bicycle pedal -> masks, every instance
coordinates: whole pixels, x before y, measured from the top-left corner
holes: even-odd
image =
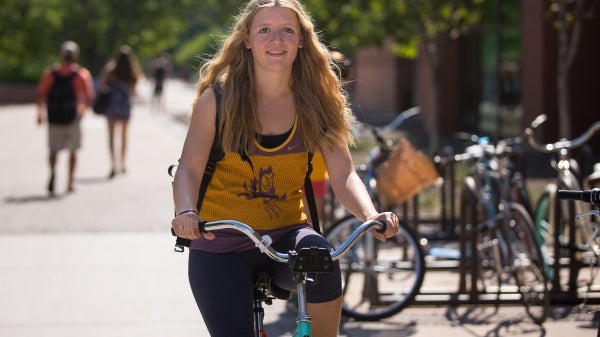
[[[329,251],[327,248],[311,247],[307,247],[299,250],[299,251],[290,251],[290,263],[291,267],[294,272],[331,272],[334,268],[333,261]]]

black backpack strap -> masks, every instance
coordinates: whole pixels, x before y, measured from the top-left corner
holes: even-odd
[[[217,162],[221,160],[224,156],[224,153],[221,144],[219,130],[219,125],[220,105],[222,93],[222,89],[219,82],[212,85],[216,100],[216,110],[215,133],[209,156],[200,185],[199,190],[198,198],[196,206],[198,211],[200,211],[205,194],[211,179],[216,169]],[[177,237],[175,245],[175,251],[183,252],[184,247],[190,247],[191,240],[183,238]]]
[[[308,204],[311,218],[313,224],[313,228],[317,233],[322,235],[322,232],[318,216],[317,208],[313,190],[312,183],[310,177],[313,170],[312,160],[314,153],[309,151],[308,154],[308,167],[307,172],[305,178],[304,186],[306,199]]]
[[[213,89],[215,94],[216,102],[215,134],[208,161],[206,165],[202,181],[199,189],[199,193],[197,203],[197,210],[200,210],[202,205],[203,199],[211,179],[216,169],[217,162],[221,160],[225,155],[221,146],[221,141],[219,131],[219,124],[220,106],[222,93],[222,89],[219,83],[213,84]]]

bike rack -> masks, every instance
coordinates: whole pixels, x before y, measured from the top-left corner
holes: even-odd
[[[426,219],[420,217],[419,194],[399,207],[401,219],[407,222],[415,233],[419,234],[419,224],[437,224],[441,228],[435,235],[418,235],[432,241],[439,240],[457,240],[460,256],[458,261],[445,261],[426,262],[427,273],[444,272],[452,271],[458,273],[458,284],[456,288],[446,288],[422,290],[414,300],[413,305],[431,305],[488,304],[492,305],[507,304],[520,304],[520,296],[516,289],[510,289],[497,293],[488,293],[478,285],[479,275],[479,261],[477,255],[469,253],[476,251],[477,231],[463,226],[464,221],[459,221],[462,214],[457,215],[458,203],[455,196],[456,187],[456,176],[455,163],[451,161],[443,163],[436,163],[436,167],[443,181],[439,188],[440,211],[439,218],[430,218]],[[566,284],[561,284],[557,277],[550,287],[550,304],[579,304],[584,301],[589,304],[600,304],[600,284],[591,286],[588,292],[582,294],[578,292],[577,282],[578,274],[585,265],[577,260],[577,253],[572,249],[567,260],[560,260],[554,267],[556,275],[568,273]],[[570,221],[570,238],[574,237],[575,219]],[[443,149],[443,155],[453,155],[452,149]],[[578,261],[573,264],[566,261]]]

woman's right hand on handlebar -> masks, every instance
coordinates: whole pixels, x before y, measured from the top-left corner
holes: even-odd
[[[214,233],[207,232],[201,233],[199,227],[199,217],[197,213],[189,211],[191,212],[184,212],[176,216],[172,221],[172,227],[177,237],[194,240],[196,239],[203,238],[210,240],[214,239],[215,237]]]
[[[385,224],[385,227],[383,232],[376,230],[372,230],[370,231],[375,238],[382,242],[385,242],[387,238],[394,237],[392,236],[396,235],[399,229],[399,220],[397,216],[392,212],[384,212],[378,214],[375,216],[368,219],[369,220],[376,220],[381,222]]]

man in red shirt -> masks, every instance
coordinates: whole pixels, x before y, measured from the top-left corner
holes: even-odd
[[[69,152],[69,166],[67,192],[74,192],[74,173],[77,161],[77,152],[81,144],[81,129],[80,122],[87,109],[91,106],[94,98],[94,89],[92,77],[89,71],[77,63],[79,56],[79,47],[74,41],[67,41],[62,44],[60,52],[60,63],[44,70],[38,86],[37,117],[37,124],[48,122],[48,131],[50,178],[47,187],[49,193],[54,194],[55,170],[58,152],[66,148]]]

